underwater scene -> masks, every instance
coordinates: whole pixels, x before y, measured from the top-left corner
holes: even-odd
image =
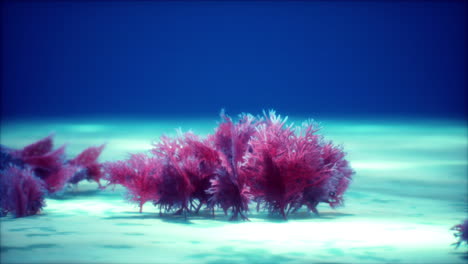
[[[467,106],[467,1],[58,1],[2,1],[2,65],[0,150],[0,263],[329,263],[468,263],[468,141]]]

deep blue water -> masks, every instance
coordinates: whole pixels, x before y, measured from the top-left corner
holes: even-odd
[[[304,115],[313,117],[358,115],[363,116],[430,116],[466,118],[467,88],[467,1],[461,1],[256,1],[252,2],[182,1],[171,2],[149,1],[2,1],[2,93],[1,104],[2,118],[31,117],[54,117],[115,115],[156,116],[179,116],[216,115],[222,107],[231,113],[248,112],[257,113],[263,109],[276,108],[280,113]]]

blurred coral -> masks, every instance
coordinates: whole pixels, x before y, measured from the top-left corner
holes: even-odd
[[[45,206],[44,198],[46,191],[44,187],[44,182],[35,176],[33,172],[30,168],[24,169],[14,166],[10,166],[0,173],[0,212],[3,217],[8,213],[12,213],[16,217],[23,217],[36,214]]]
[[[72,166],[77,167],[77,172],[69,179],[68,183],[76,184],[83,180],[94,181],[98,184],[99,187],[102,187],[100,181],[103,176],[103,171],[102,164],[98,163],[98,159],[105,145],[100,146],[87,148],[76,157],[67,163]]]
[[[467,218],[464,222],[451,228],[451,230],[458,231],[453,235],[458,238],[458,241],[452,244],[456,246],[456,248],[457,248],[464,243],[466,244],[464,245],[468,245],[468,220]]]
[[[66,161],[65,150],[65,145],[53,151],[53,134],[50,135],[19,150],[0,146],[0,171],[1,183],[0,187],[1,191],[1,214],[5,215],[10,212],[17,217],[20,217],[35,214],[44,206],[44,196],[47,194],[55,194],[64,190],[68,183],[77,183],[82,179],[95,180],[100,185],[99,180],[102,176],[101,165],[96,161],[104,146],[88,148],[75,158],[68,162]]]

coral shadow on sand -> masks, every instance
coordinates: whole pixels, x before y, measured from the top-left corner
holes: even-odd
[[[212,217],[209,212],[206,212],[198,214],[188,214],[186,218],[184,215],[150,213],[123,212],[123,213],[117,215],[102,217],[103,220],[154,220],[160,220],[164,222],[188,225],[196,224],[193,221],[202,221],[207,222],[214,221],[220,223],[232,223],[229,218],[230,217],[218,212],[215,217]],[[355,214],[350,214],[335,212],[325,212],[318,215],[304,211],[297,213],[290,218],[290,220],[318,220],[322,219],[331,220],[346,217],[351,217]],[[250,214],[249,217],[253,220],[257,220],[263,222],[276,222],[285,223],[284,219],[279,215],[274,215],[264,212]]]
[[[59,247],[57,244],[43,243],[39,244],[33,244],[21,247],[11,246],[1,246],[0,248],[0,252],[4,253],[5,252],[12,250],[29,251],[35,249],[41,249],[54,248]]]
[[[194,259],[200,259],[204,261],[204,263],[213,264],[240,263],[254,263],[258,264],[269,263],[288,263],[290,262],[295,263],[334,264],[339,264],[335,262],[315,262],[310,259],[304,259],[304,256],[295,252],[280,254],[274,254],[267,250],[259,248],[255,248],[244,250],[237,250],[233,247],[227,246],[217,248],[216,252],[220,252],[214,255],[210,254],[194,254],[187,256],[187,258]]]
[[[468,261],[468,251],[464,252],[452,252],[451,254],[455,255],[460,257],[461,259],[466,260]]]
[[[101,190],[87,190],[85,191],[69,191],[64,193],[60,195],[52,195],[48,198],[50,199],[57,200],[72,200],[79,197],[94,197],[100,194]]]

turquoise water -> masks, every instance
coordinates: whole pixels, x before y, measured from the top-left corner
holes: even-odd
[[[464,249],[455,249],[450,244],[456,241],[449,229],[468,216],[467,164],[468,131],[465,121],[450,120],[410,119],[372,120],[368,119],[320,120],[323,127],[321,133],[335,142],[343,144],[356,175],[345,197],[345,206],[335,210],[319,205],[320,217],[302,210],[285,222],[262,213],[251,212],[249,222],[231,222],[219,211],[213,220],[204,210],[199,216],[189,216],[188,220],[172,215],[160,216],[152,205],[146,203],[143,214],[139,214],[137,206],[124,201],[124,189],[99,191],[94,183],[80,183],[77,189],[70,189],[59,198],[47,198],[47,207],[38,215],[21,219],[1,218],[1,263],[209,263],[466,263]],[[13,147],[21,147],[54,132],[56,145],[67,144],[68,155],[75,155],[90,145],[107,144],[100,161],[109,161],[126,158],[129,152],[145,151],[151,148],[151,143],[163,134],[174,135],[177,127],[185,131],[190,129],[199,134],[209,134],[217,123],[216,119],[174,119],[166,120],[98,119],[41,120],[20,120],[1,123],[1,143]]]

